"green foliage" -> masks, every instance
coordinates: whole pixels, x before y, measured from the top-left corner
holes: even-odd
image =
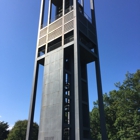
[[[12,129],[9,134],[7,140],[25,140],[26,138],[26,133],[27,125],[28,121],[26,120],[22,120],[24,121],[17,121]],[[33,123],[33,129],[32,136],[31,140],[37,140],[38,138],[38,128],[39,128],[37,123]]]
[[[0,140],[5,140],[6,139],[9,132],[8,127],[9,129],[9,126],[7,122],[2,122],[4,121],[1,122],[0,120]]]
[[[120,82],[115,84],[115,86],[119,89],[117,90],[110,91],[109,94],[104,94],[103,96],[105,113],[106,117],[106,125],[107,129],[108,137],[109,140],[140,140],[140,70],[139,70],[134,74],[127,73],[126,75],[126,79],[124,80],[122,84]],[[90,121],[92,134],[92,138],[96,140],[101,140],[100,128],[99,115],[98,101],[94,102],[94,107],[90,113]]]

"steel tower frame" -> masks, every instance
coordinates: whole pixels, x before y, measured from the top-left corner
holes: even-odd
[[[39,25],[37,43],[35,61],[33,82],[31,98],[30,106],[28,123],[26,136],[26,140],[31,140],[31,135],[34,115],[38,74],[39,64],[44,65],[43,88],[41,110],[40,118],[39,133],[38,140],[91,140],[90,132],[89,113],[88,89],[87,70],[87,64],[91,62],[95,62],[96,75],[97,83],[99,106],[100,120],[101,128],[102,140],[107,140],[105,121],[103,102],[102,91],[100,68],[99,56],[97,38],[95,15],[94,5],[94,1],[90,0],[90,4],[91,14],[92,19],[88,18],[84,11],[84,0],[78,1],[76,0],[41,0],[41,4]],[[48,2],[48,9],[47,22],[44,24],[46,12],[46,2]]]

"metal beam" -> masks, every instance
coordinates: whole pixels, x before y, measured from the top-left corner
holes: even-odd
[[[32,91],[30,105],[29,115],[28,122],[27,130],[26,135],[26,140],[31,140],[32,129],[34,116],[35,105],[36,97],[37,84],[38,78],[38,73],[39,65],[36,61],[35,63],[34,75],[33,82]]]
[[[103,102],[103,97],[102,86],[101,77],[100,66],[99,55],[98,46],[98,42],[96,41],[97,43],[95,50],[95,52],[97,56],[97,58],[95,62],[96,72],[97,87],[98,93],[99,108],[100,118],[100,122],[101,130],[102,140],[107,140],[106,124],[105,119],[104,107]],[[95,12],[94,4],[94,0],[90,0],[91,9],[92,21],[93,27],[94,25],[96,30],[97,30],[96,27]],[[96,32],[96,39],[97,41],[97,31]]]

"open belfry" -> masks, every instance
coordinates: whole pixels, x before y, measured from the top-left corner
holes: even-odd
[[[39,129],[38,140],[91,140],[90,131],[88,89],[87,68],[87,64],[93,62],[95,63],[96,74],[98,94],[99,105],[102,140],[106,140],[106,133],[104,113],[103,105],[102,92],[100,69],[97,39],[94,8],[94,4],[93,0],[90,0],[90,7],[85,7],[91,9],[91,19],[86,15],[84,10],[84,0],[79,1],[77,0],[41,0],[41,5],[39,25],[37,42],[35,63],[34,72],[32,92],[31,99],[29,115],[27,131],[26,136],[26,140],[31,140],[32,131],[32,127],[34,115],[36,95],[37,84],[38,78],[38,70],[40,64],[44,66],[42,98]]]

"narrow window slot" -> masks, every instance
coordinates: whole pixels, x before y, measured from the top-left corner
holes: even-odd
[[[45,54],[46,45],[43,46],[38,49],[38,57],[39,57]]]

